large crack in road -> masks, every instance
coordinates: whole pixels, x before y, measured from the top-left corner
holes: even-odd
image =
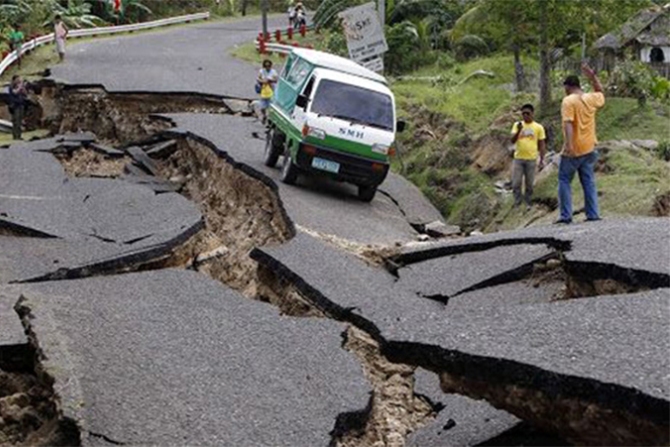
[[[441,423],[440,437],[452,433],[467,444],[505,438],[504,433],[513,433],[520,419],[534,425],[532,430],[516,429],[541,442],[610,443],[667,443],[667,431],[662,419],[667,400],[635,391],[630,397],[636,406],[628,411],[612,393],[628,396],[629,388],[614,375],[575,368],[576,380],[560,367],[554,371],[521,347],[497,351],[492,341],[504,337],[491,330],[499,321],[514,334],[514,306],[561,303],[569,320],[582,312],[568,302],[584,301],[584,310],[594,306],[593,301],[573,299],[607,295],[603,309],[625,294],[657,300],[657,296],[644,293],[670,287],[670,275],[637,258],[630,262],[588,253],[584,231],[566,235],[532,233],[406,247],[363,243],[294,221],[273,178],[197,133],[178,128],[166,114],[189,112],[241,120],[251,112],[248,102],[197,94],[108,93],[98,87],[73,88],[47,82],[42,88],[38,118],[49,125],[56,137],[32,143],[31,153],[51,152],[59,161],[66,176],[62,193],[74,194],[80,203],[98,200],[97,192],[80,196],[91,181],[120,180],[154,191],[143,201],[169,196],[177,192],[194,204],[202,217],[163,234],[156,229],[128,234],[96,224],[84,237],[97,241],[95,256],[53,260],[55,264],[9,277],[22,297],[18,307],[30,344],[23,350],[0,346],[0,431],[6,442],[49,445],[74,444],[87,436],[120,444],[138,442],[82,423],[78,398],[64,398],[63,372],[54,372],[39,335],[46,323],[39,307],[48,303],[24,286],[67,291],[74,279],[109,277],[125,281],[142,272],[198,271],[254,301],[273,304],[287,318],[333,320],[347,324],[340,350],[350,351],[359,363],[369,384],[370,398],[333,419],[329,440],[334,446],[404,446],[409,435]],[[2,237],[47,237],[62,245],[74,233],[58,225],[31,225],[32,213],[2,215],[0,230]],[[425,395],[415,389],[418,370],[429,370],[440,376],[445,397]],[[477,435],[452,430],[456,423],[481,411],[488,415],[471,427]],[[484,400],[519,417],[485,406],[483,411],[471,399],[443,405],[441,399],[452,402],[449,392]],[[558,307],[535,307],[533,313],[551,322]],[[560,350],[561,334],[548,342],[550,349]],[[498,417],[504,421],[492,428],[488,422]],[[42,156],[26,155],[28,164]],[[480,337],[494,346],[476,344]],[[484,319],[492,325],[477,329]],[[61,333],[56,326],[45,333]],[[37,201],[54,199],[35,195]],[[613,424],[620,428],[608,435]],[[599,384],[611,380],[608,388]]]
[[[285,282],[271,270],[260,265],[248,255],[255,248],[282,244],[295,235],[295,226],[284,209],[275,184],[263,175],[238,163],[208,141],[193,135],[171,135],[165,120],[154,117],[157,113],[190,112],[246,115],[245,106],[234,101],[235,111],[224,100],[200,95],[109,94],[100,88],[74,88],[48,83],[42,87],[40,120],[49,124],[55,134],[72,135],[70,143],[55,142],[50,150],[60,162],[68,176],[74,178],[121,178],[142,169],[166,182],[174,184],[176,190],[198,205],[204,219],[203,228],[167,252],[122,263],[94,265],[71,269],[60,269],[53,273],[29,279],[32,283],[173,268],[197,270],[253,299],[265,301],[277,306],[285,316],[324,317],[293,285]],[[379,348],[369,335],[352,328],[347,334],[344,349],[351,351],[358,358],[372,385],[370,404],[356,417],[341,417],[333,434],[334,445],[403,445],[406,435],[433,418],[436,411],[428,401],[413,393],[413,367],[390,362],[379,352]],[[71,444],[77,436],[72,435],[72,419],[60,417],[63,423],[53,424],[58,398],[48,391],[55,380],[40,367],[44,358],[37,336],[32,330],[30,307],[19,306],[31,345],[38,352],[30,355],[37,363],[28,383],[41,382],[40,401],[32,405],[25,401],[26,411],[41,414],[32,424],[13,418],[8,409],[0,426],[9,441],[51,445]],[[346,248],[372,263],[381,263],[385,256],[371,248],[329,235],[323,235],[329,243]],[[168,150],[156,151],[153,158],[156,168],[153,174],[143,160],[134,160],[127,147],[142,146],[148,151],[167,140],[175,143]],[[34,385],[2,390],[9,405],[21,396],[32,392]],[[76,141],[82,132],[94,132],[98,141]],[[90,431],[89,436],[108,439],[106,435]],[[45,426],[61,427],[47,433]],[[11,381],[21,380],[22,375],[13,375]]]

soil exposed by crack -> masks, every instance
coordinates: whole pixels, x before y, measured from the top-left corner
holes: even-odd
[[[183,194],[199,206],[205,220],[205,229],[187,249],[194,259],[199,253],[208,252],[222,248],[215,262],[204,262],[196,268],[250,297],[257,296],[257,263],[249,257],[249,253],[254,247],[284,243],[293,235],[290,223],[286,221],[278,195],[262,182],[243,173],[218,155],[209,147],[190,139],[180,141],[178,150],[161,165],[162,177],[184,181]]]
[[[138,141],[172,126],[168,121],[154,118],[152,114],[181,113],[208,113],[231,114],[232,112],[223,98],[209,95],[168,93],[110,93],[99,87],[82,88],[50,83],[45,81],[42,86],[40,95],[36,97],[41,111],[39,115],[43,125],[48,125],[54,134],[90,130],[94,131],[99,138],[110,141]]]
[[[446,393],[457,393],[476,399],[484,399],[496,407],[509,411],[525,421],[529,421],[548,433],[561,433],[569,441],[579,445],[668,445],[670,437],[667,425],[657,424],[640,418],[623,410],[602,407],[593,403],[566,397],[549,397],[539,391],[510,384],[491,384],[448,373],[443,371],[440,375],[441,388]]]
[[[340,447],[379,446],[401,447],[405,445],[406,436],[410,433],[430,422],[436,416],[436,411],[429,402],[414,394],[414,375],[415,367],[391,362],[382,355],[378,344],[369,335],[357,328],[351,326],[347,331],[344,347],[356,355],[363,367],[366,375],[373,388],[373,394],[370,409],[365,427],[360,430],[353,430],[336,440],[336,445]]]
[[[9,372],[0,370],[0,445],[60,446],[73,445],[79,445],[77,433],[73,433],[69,425],[60,421],[54,400],[53,390],[50,385],[46,385],[40,381],[36,375],[31,373]]]
[[[90,149],[83,148],[73,152],[72,154],[56,154],[55,156],[60,162],[68,176],[73,177],[86,177],[117,178],[123,174],[124,166],[131,161],[129,157],[111,158],[105,156]]]

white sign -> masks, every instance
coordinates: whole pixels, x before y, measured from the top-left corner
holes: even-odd
[[[380,24],[374,1],[360,6],[350,8],[338,14],[341,19],[347,41],[350,58],[357,62],[382,54],[388,50],[388,46],[385,40],[383,28]]]
[[[379,73],[383,73],[384,69],[383,58],[378,56],[358,63],[369,70]]]

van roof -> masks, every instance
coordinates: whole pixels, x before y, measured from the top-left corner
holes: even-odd
[[[352,75],[331,69],[318,67],[313,72],[318,74],[320,78],[327,79],[339,82],[346,83],[358,86],[362,88],[385,94],[393,97],[393,94],[387,85],[368,79],[363,79],[359,76]]]
[[[298,56],[317,66],[330,69],[369,79],[387,85],[387,80],[382,76],[348,59],[327,53],[315,50],[300,48],[296,48],[291,51]]]

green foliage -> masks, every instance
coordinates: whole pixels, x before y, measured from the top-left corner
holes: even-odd
[[[404,72],[415,69],[421,66],[435,62],[437,54],[428,48],[429,42],[426,41],[427,37],[425,33],[413,23],[409,21],[405,21],[387,28],[386,36],[389,47],[389,51],[385,54],[385,63],[388,73],[395,74]]]
[[[655,151],[658,157],[662,160],[667,161],[665,162],[670,162],[670,140],[664,140],[660,142],[659,143],[659,144]]]
[[[670,80],[663,77],[658,76],[654,78],[654,83],[651,89],[651,95],[655,98],[666,102],[670,100]]]
[[[489,53],[489,48],[485,41],[481,37],[474,35],[465,35],[454,43],[454,49],[457,56],[460,60],[465,60],[485,55]]]
[[[63,5],[55,0],[43,0],[48,7],[50,14],[42,24],[43,28],[48,28],[53,22],[53,17],[60,15],[67,26],[71,28],[77,28],[101,26],[106,23],[103,19],[91,13],[92,5],[84,0],[69,0]]]
[[[338,55],[344,57],[348,57],[348,52],[346,40],[342,33],[332,32],[325,32],[325,46],[324,50],[330,53]]]
[[[618,96],[636,98],[640,106],[644,105],[648,98],[652,96],[652,90],[655,86],[655,73],[644,63],[634,60],[627,60],[617,65],[613,71],[609,82],[608,89]]]

